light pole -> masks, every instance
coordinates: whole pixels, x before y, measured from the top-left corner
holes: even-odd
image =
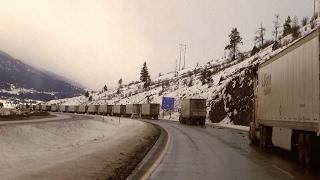
[[[187,45],[185,44],[179,44],[180,50],[180,64],[181,62],[181,51],[183,50],[184,55],[183,60],[184,60],[183,65],[183,69],[185,69],[185,59],[186,49]]]
[[[316,0],[314,0],[314,19],[316,15],[315,8]]]

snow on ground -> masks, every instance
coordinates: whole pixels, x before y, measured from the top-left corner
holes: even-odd
[[[233,123],[229,117],[227,116],[218,124],[223,125],[233,125]]]
[[[3,103],[3,108],[15,108],[16,105],[12,103],[12,102],[8,100],[4,100],[0,99],[0,103]]]
[[[0,127],[0,175],[1,179],[18,179],[26,175],[31,174],[67,161],[71,161],[87,154],[92,153],[101,149],[106,149],[116,147],[116,145],[125,141],[130,137],[134,137],[138,132],[142,132],[147,128],[146,124],[135,120],[121,118],[120,124],[118,118],[112,117],[106,117],[96,116],[91,119],[71,121],[65,121],[30,124],[2,125]]]
[[[218,123],[213,123],[209,122],[205,123],[207,124],[207,126],[213,127],[224,128],[235,129],[245,131],[249,132],[247,131],[249,131],[249,127],[248,126],[234,125],[230,118],[227,115],[222,121]]]
[[[31,93],[31,94],[36,93],[40,93],[44,94],[53,95],[57,94],[59,92],[52,92],[36,91],[35,89],[31,88],[30,89],[24,88],[19,87],[21,88],[19,88],[12,84],[11,83],[9,91],[5,89],[0,89],[0,92],[14,95],[26,94]]]
[[[213,123],[207,122],[207,125],[210,126],[214,127],[227,128],[240,130],[245,131],[249,131],[249,127],[248,126],[234,125],[230,118],[227,115],[221,122],[217,123]]]
[[[235,129],[248,132],[249,130],[249,126],[244,126],[238,125],[228,124],[212,123],[207,123],[207,125],[213,127],[224,128]]]

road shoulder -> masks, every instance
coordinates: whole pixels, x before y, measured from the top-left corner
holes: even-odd
[[[143,180],[148,178],[160,163],[163,157],[166,148],[168,143],[168,134],[166,130],[158,125],[153,123],[149,121],[144,121],[151,124],[159,129],[160,133],[159,137],[148,153],[147,153],[143,159],[136,167],[129,177],[128,176],[127,180],[133,180],[138,179]]]

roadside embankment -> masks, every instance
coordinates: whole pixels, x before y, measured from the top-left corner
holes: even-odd
[[[38,123],[12,124],[0,125],[0,179],[103,179],[125,179],[140,161],[156,141],[160,133],[159,129],[152,125],[144,122],[123,118],[107,117],[96,116],[92,119],[75,117],[74,120],[49,121],[49,122]]]

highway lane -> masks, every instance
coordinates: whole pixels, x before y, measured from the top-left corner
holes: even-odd
[[[251,179],[255,180],[284,179],[320,179],[320,169],[316,168],[312,169],[304,167],[293,159],[289,152],[275,148],[266,150],[262,150],[255,146],[249,144],[247,133],[239,130],[213,128],[209,127],[205,128],[183,125],[173,121],[159,120],[160,121],[152,121],[164,128],[168,133],[168,144],[163,158],[157,166],[149,178],[153,180],[164,179],[194,180],[217,179]]]

